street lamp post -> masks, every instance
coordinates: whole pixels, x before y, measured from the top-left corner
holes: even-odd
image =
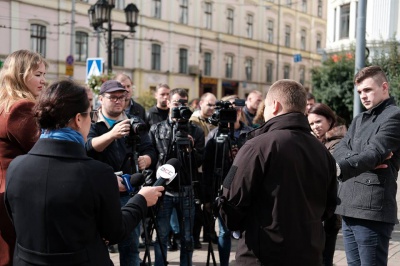
[[[135,33],[135,28],[138,24],[137,25],[138,15],[139,11],[135,4],[131,3],[126,6],[124,10],[126,18],[126,23],[129,27],[129,30],[113,29],[111,21],[111,12],[115,5],[115,0],[99,0],[89,8],[88,13],[90,24],[96,31],[107,31],[108,35],[107,46],[107,73],[110,74],[112,73],[112,32],[126,32]],[[103,23],[107,23],[107,28],[103,28]]]

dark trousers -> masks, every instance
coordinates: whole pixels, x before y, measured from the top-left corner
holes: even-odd
[[[342,219],[342,229],[347,262],[349,266],[376,266],[387,265],[389,242],[392,232],[394,228],[394,224],[387,223],[354,218],[343,216]]]
[[[333,259],[336,246],[336,241],[337,237],[341,224],[341,220],[340,216],[335,214],[330,218],[324,222],[325,240],[325,245],[323,253],[323,266],[332,266],[333,264]]]

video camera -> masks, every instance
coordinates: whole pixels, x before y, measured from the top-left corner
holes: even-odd
[[[229,101],[217,101],[215,110],[212,116],[208,118],[208,122],[216,126],[222,124],[235,123],[237,118],[237,113],[235,107],[244,106],[245,106],[245,100],[241,99],[235,99],[233,103]]]

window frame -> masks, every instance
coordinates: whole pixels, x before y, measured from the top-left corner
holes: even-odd
[[[33,23],[30,26],[30,44],[31,50],[39,53],[43,56],[45,57],[46,56],[47,36],[47,27],[41,24]]]
[[[86,60],[88,57],[88,45],[89,35],[87,32],[81,31],[76,31],[75,34],[75,49],[74,60],[78,62],[86,62]]]
[[[188,72],[188,49],[184,48],[180,48],[179,51],[179,73],[183,74],[187,74]]]
[[[162,45],[155,43],[152,44],[151,55],[151,69],[154,70],[160,71],[161,69],[161,46]]]

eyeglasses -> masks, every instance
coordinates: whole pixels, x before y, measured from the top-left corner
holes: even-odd
[[[90,116],[92,122],[97,122],[98,116],[98,111],[96,110],[92,110],[94,111],[82,112],[80,113],[83,114],[88,114],[89,112]]]
[[[121,101],[125,101],[126,97],[125,95],[123,96],[119,96],[121,97],[114,96],[104,95],[104,97],[105,97],[111,101],[114,102]]]

